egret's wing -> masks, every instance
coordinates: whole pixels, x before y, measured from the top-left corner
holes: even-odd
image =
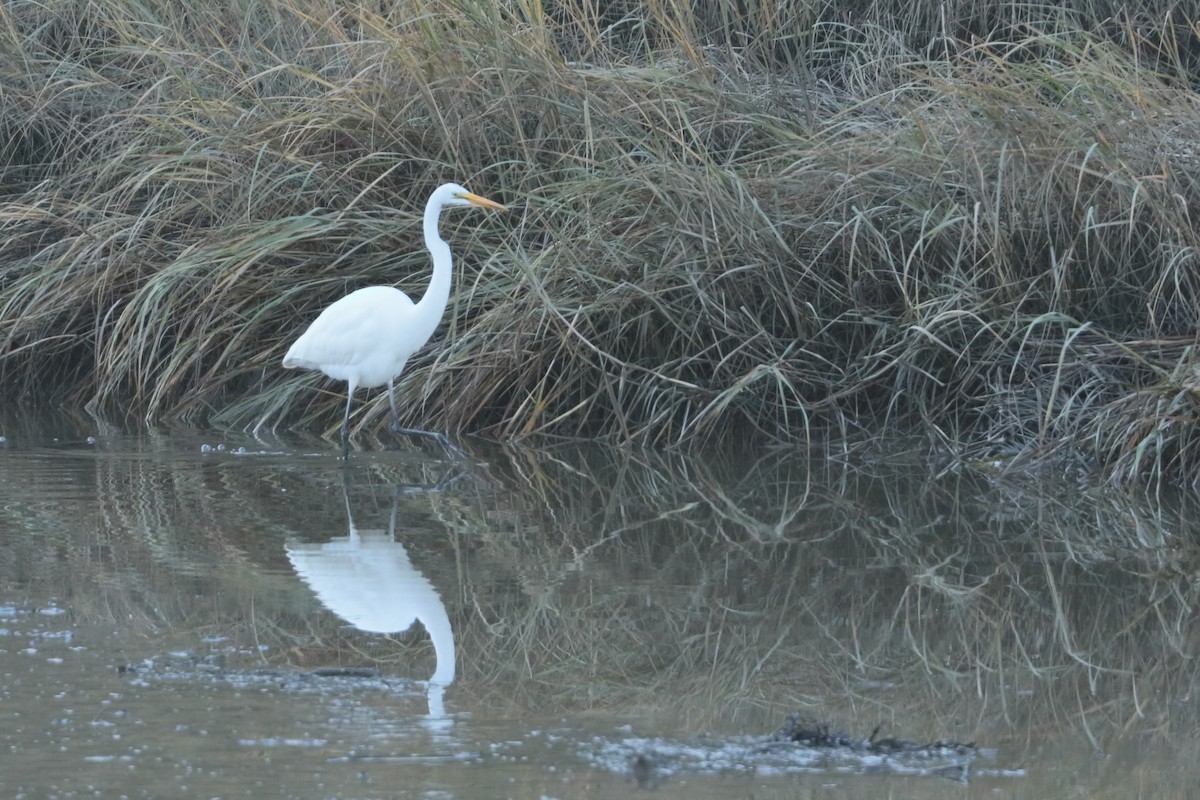
[[[381,344],[389,343],[395,346],[400,340],[404,322],[414,305],[408,296],[393,287],[368,287],[347,295],[326,308],[291,347],[283,360],[283,366],[316,369],[362,364],[378,353]]]

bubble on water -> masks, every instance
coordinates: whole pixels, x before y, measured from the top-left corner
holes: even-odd
[[[222,443],[217,445],[217,450],[222,452],[226,449],[225,445]]]
[[[86,443],[90,445],[94,445],[97,441],[96,437],[89,435],[86,439]]]
[[[43,639],[61,639],[65,641],[70,641],[74,635],[72,631],[58,631],[54,632],[41,632],[30,634]]]
[[[7,443],[7,437],[0,435],[0,444],[3,444]]]
[[[208,444],[202,444],[199,450],[203,453],[207,453],[212,452],[212,447]]]
[[[269,748],[284,747],[307,748],[317,748],[326,746],[327,739],[319,738],[273,737],[256,739],[238,739],[239,746]]]
[[[238,447],[238,448],[235,452],[240,455],[245,455],[247,452],[245,448],[246,447]]]

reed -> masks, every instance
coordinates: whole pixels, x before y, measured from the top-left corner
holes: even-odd
[[[507,439],[584,436],[662,446],[756,440],[842,450],[871,444],[883,431],[922,435],[949,458],[1034,460],[1068,453],[1104,466],[1114,481],[1198,480],[1200,460],[1191,433],[1199,284],[1196,279],[1200,24],[1164,1],[1128,15],[1121,4],[843,3],[823,10],[775,0],[624,3],[452,0],[350,4],[302,0],[226,3],[8,3],[0,13],[0,378],[7,396],[87,407],[99,414],[334,429],[343,400],[338,386],[278,369],[285,347],[326,304],[359,286],[390,282],[418,295],[428,274],[418,214],[430,189],[451,178],[515,207],[515,215],[443,223],[457,257],[456,291],[441,330],[400,379],[405,424]],[[355,409],[356,429],[381,428],[388,404],[381,394]]]

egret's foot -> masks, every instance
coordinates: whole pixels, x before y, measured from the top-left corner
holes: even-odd
[[[408,494],[421,494],[441,492],[445,490],[468,474],[461,466],[454,466],[437,481],[431,484],[409,485],[396,485],[396,489],[399,493]]]
[[[467,459],[467,453],[445,435],[440,435],[439,440],[444,447],[453,455],[461,459]]]
[[[443,491],[467,475],[467,473],[463,468],[458,468],[449,472],[438,481],[432,489],[438,492]]]
[[[439,432],[416,429],[406,428],[399,425],[394,421],[388,425],[390,431],[397,434],[411,435],[428,437],[433,439],[440,443],[449,453],[460,458],[465,458],[467,453],[454,443],[444,434]]]

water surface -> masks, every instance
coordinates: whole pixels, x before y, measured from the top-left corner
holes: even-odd
[[[421,441],[367,440],[344,467],[336,445],[316,438],[182,431],[120,432],[84,420],[5,424],[0,459],[0,795],[37,797],[625,797],[652,790],[657,797],[1189,797],[1197,748],[1194,514],[1164,504],[1055,480],[980,472],[937,475],[916,459],[866,466],[810,461],[794,453],[699,458],[576,446],[530,451],[469,446],[464,460]],[[794,711],[853,736],[975,743],[981,752],[960,765],[796,748],[763,754],[762,743]]]

